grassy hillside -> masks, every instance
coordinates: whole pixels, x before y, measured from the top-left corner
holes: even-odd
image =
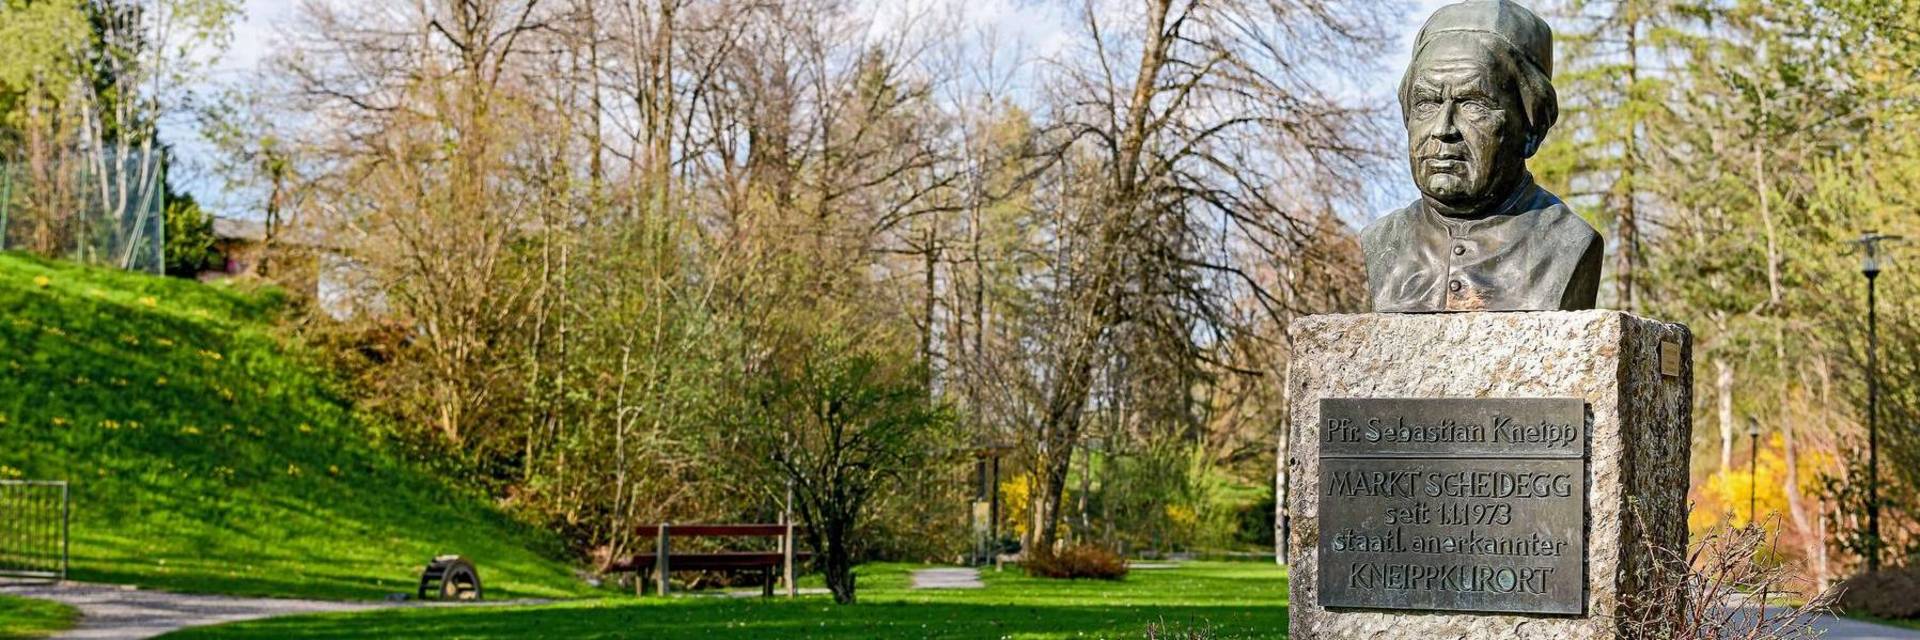
[[[412,590],[421,565],[436,553],[460,553],[476,559],[491,595],[556,597],[583,591],[565,563],[552,560],[553,539],[511,522],[478,497],[454,489],[371,445],[362,425],[321,371],[288,352],[271,327],[276,295],[44,261],[12,254],[0,256],[0,476],[73,482],[72,573],[77,580],[125,583],[170,590],[276,596],[368,598]]]

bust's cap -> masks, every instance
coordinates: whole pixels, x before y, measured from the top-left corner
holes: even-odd
[[[1416,41],[1415,58],[1433,41],[1448,34],[1485,34],[1504,42],[1522,59],[1533,65],[1550,78],[1553,70],[1553,50],[1552,31],[1548,24],[1529,9],[1509,0],[1467,0],[1456,4],[1444,6],[1433,14],[1422,29]]]

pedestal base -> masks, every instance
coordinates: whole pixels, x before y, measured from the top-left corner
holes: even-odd
[[[1288,383],[1290,415],[1287,506],[1290,513],[1290,634],[1295,640],[1408,639],[1433,640],[1574,639],[1623,637],[1623,622],[1639,615],[1632,594],[1641,592],[1659,560],[1650,548],[1685,552],[1692,392],[1691,335],[1686,327],[1611,311],[1313,316],[1293,326],[1294,348]],[[1322,399],[1394,399],[1457,398],[1574,398],[1585,403],[1585,520],[1567,530],[1585,530],[1584,603],[1577,614],[1529,614],[1330,607],[1323,592],[1319,575],[1324,501],[1359,499],[1322,486],[1322,449],[1330,436],[1321,415]],[[1464,583],[1430,579],[1411,586],[1404,573],[1399,582],[1354,578],[1341,588],[1460,589]]]

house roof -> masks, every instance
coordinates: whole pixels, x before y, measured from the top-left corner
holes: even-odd
[[[230,218],[215,216],[212,223],[213,233],[216,238],[222,240],[237,240],[253,242],[261,242],[265,240],[266,234],[265,224],[261,221]]]

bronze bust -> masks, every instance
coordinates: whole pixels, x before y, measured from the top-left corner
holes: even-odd
[[[1375,312],[1588,310],[1595,307],[1603,247],[1601,236],[1557,197],[1536,185],[1526,165],[1558,118],[1557,96],[1551,83],[1553,49],[1551,28],[1535,14],[1510,0],[1470,0],[1437,10],[1418,35],[1411,64],[1400,87],[1399,98],[1407,128],[1411,171],[1422,198],[1368,226],[1362,233],[1371,299]]]

